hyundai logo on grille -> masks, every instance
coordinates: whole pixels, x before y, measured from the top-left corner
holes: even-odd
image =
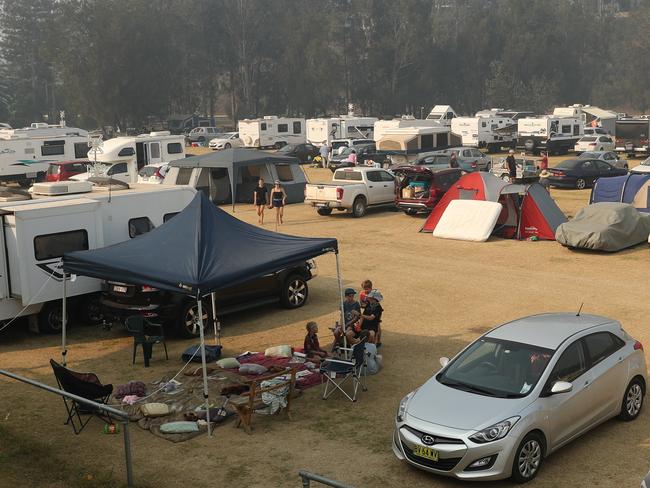
[[[421,437],[421,439],[422,443],[426,445],[432,445],[435,443],[435,439],[433,436],[426,434]]]

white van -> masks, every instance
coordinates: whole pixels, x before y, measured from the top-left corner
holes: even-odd
[[[267,116],[257,119],[247,119],[239,121],[238,126],[239,138],[242,140],[245,147],[258,148],[263,148],[272,147],[279,148],[289,144],[300,144],[306,142],[305,127],[305,118],[291,118],[272,116]]]

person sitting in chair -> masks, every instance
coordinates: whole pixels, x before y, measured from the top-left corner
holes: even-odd
[[[321,349],[318,338],[318,326],[316,322],[311,321],[306,324],[307,333],[304,340],[304,353],[308,361],[318,364],[329,355],[324,349]]]
[[[367,332],[369,341],[371,343],[377,343],[379,336],[379,330],[383,309],[379,302],[383,300],[383,297],[379,291],[379,290],[374,289],[368,293],[366,298],[367,304],[362,313],[359,322],[361,333]]]

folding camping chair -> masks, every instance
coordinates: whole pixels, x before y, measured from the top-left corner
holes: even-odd
[[[134,339],[133,350],[133,358],[132,363],[135,364],[137,346],[142,345],[145,367],[149,367],[149,362],[152,355],[153,344],[163,344],[167,361],[168,355],[164,333],[163,326],[152,322],[140,315],[128,316],[125,323],[127,331],[132,334]]]
[[[103,385],[95,374],[91,373],[81,373],[70,370],[64,367],[51,358],[50,363],[57,381],[59,388],[67,392],[92,401],[106,405],[113,390],[113,384]],[[64,424],[71,424],[75,434],[79,434],[85,427],[92,417],[96,416],[109,423],[114,423],[109,415],[104,413],[100,410],[94,407],[69,399],[64,396],[63,399],[68,416]],[[83,420],[82,415],[88,417]]]
[[[350,401],[355,402],[359,385],[363,391],[368,391],[364,381],[365,377],[366,371],[365,337],[360,342],[354,345],[350,348],[339,348],[339,350],[349,354],[350,359],[335,359],[327,358],[321,363],[320,370],[322,377],[326,380],[322,398],[326,399],[334,392],[338,390],[344,394]],[[346,382],[351,379],[353,383],[353,391],[352,395],[348,394],[343,387]]]

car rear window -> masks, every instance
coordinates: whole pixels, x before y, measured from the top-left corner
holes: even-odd
[[[584,340],[592,366],[598,363],[623,346],[624,342],[619,338],[608,332],[599,332],[585,337]]]
[[[140,170],[139,175],[144,177],[148,177],[152,176],[156,173],[157,167],[149,166],[145,166]]]
[[[339,180],[362,181],[362,177],[361,172],[357,171],[345,170],[337,170],[334,175],[334,179]]]
[[[581,142],[592,142],[596,141],[597,138],[592,136],[586,136],[588,137],[583,137],[581,140]]]

